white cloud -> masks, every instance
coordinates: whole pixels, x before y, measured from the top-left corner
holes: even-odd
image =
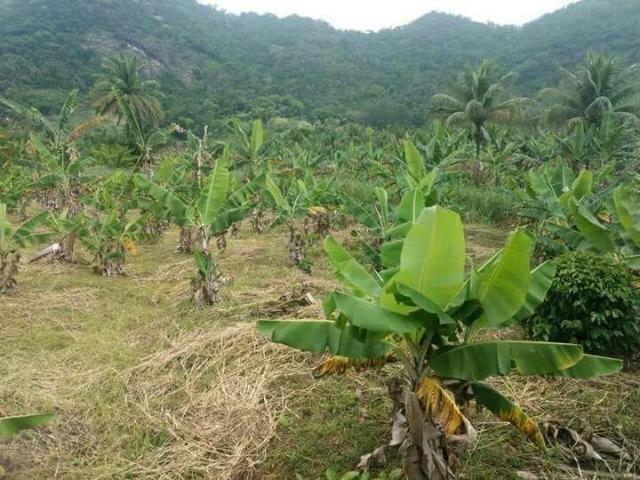
[[[326,20],[337,28],[363,30],[377,30],[406,24],[427,13],[434,10],[466,16],[478,21],[502,24],[522,24],[535,19],[544,14],[553,11],[576,1],[577,0],[199,0],[200,2],[215,5],[231,13],[249,12],[272,13],[280,17],[296,14],[307,17]]]

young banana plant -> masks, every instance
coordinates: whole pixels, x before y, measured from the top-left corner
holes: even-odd
[[[44,172],[37,179],[32,188],[36,189],[45,208],[54,214],[66,210],[68,215],[72,217],[82,209],[81,194],[83,190],[84,174],[89,158],[81,157],[75,147],[76,141],[89,131],[106,122],[106,117],[98,116],[78,125],[73,125],[72,120],[78,104],[77,97],[78,93],[75,89],[68,96],[55,122],[52,122],[35,109],[30,109],[0,97],[0,103],[7,107],[21,119],[34,127],[36,132],[30,134],[30,144]],[[61,250],[54,253],[54,257],[58,260],[72,262],[74,258],[75,237],[72,235],[58,239]]]
[[[137,243],[145,238],[144,227],[146,219],[143,215],[130,220],[123,218],[118,210],[113,209],[94,216],[83,215],[76,219],[77,223],[74,227],[82,244],[89,252],[93,254],[95,271],[104,277],[110,278],[125,275],[125,266],[127,257],[137,253]]]
[[[306,273],[311,273],[311,263],[306,255],[307,237],[304,229],[300,221],[307,214],[308,208],[308,193],[305,184],[300,180],[296,183],[294,183],[287,193],[294,197],[291,203],[271,176],[266,176],[266,189],[277,208],[278,216],[276,220],[286,224],[288,235],[287,247],[289,259],[291,264]]]
[[[394,404],[392,445],[400,448],[408,480],[452,479],[456,477],[456,455],[453,448],[473,445],[477,435],[471,421],[463,412],[471,399],[512,424],[541,448],[545,441],[535,422],[510,400],[484,382],[488,378],[518,373],[522,375],[554,375],[563,377],[582,378],[617,373],[623,365],[619,360],[586,355],[580,345],[523,341],[483,340],[479,333],[508,326],[530,315],[543,300],[555,274],[555,265],[546,262],[531,272],[532,241],[523,231],[515,231],[509,237],[505,246],[483,265],[466,273],[465,239],[462,221],[457,213],[440,207],[430,207],[421,211],[407,229],[395,273],[386,280],[371,274],[331,237],[326,240],[325,248],[343,288],[330,296],[324,304],[327,320],[265,320],[258,323],[258,330],[270,340],[306,351],[337,355],[317,368],[320,375],[343,371],[350,366],[374,365],[395,357],[403,366],[402,375],[393,381],[390,391]]]
[[[190,239],[193,243],[194,255],[197,269],[193,284],[192,300],[197,305],[210,305],[219,301],[219,289],[222,285],[222,276],[210,250],[211,239],[215,236],[224,235],[233,224],[243,219],[250,209],[249,200],[260,187],[264,177],[260,176],[229,194],[231,187],[230,158],[230,150],[227,146],[209,175],[203,179],[203,187],[192,200],[153,182],[144,176],[136,176],[136,183],[147,192],[154,200],[165,209],[167,218],[185,231],[190,232]]]
[[[0,203],[0,295],[14,295],[17,291],[17,277],[20,259],[20,249],[28,245],[38,244],[46,241],[52,236],[48,233],[37,232],[37,228],[43,224],[48,218],[48,214],[43,212],[35,216],[18,226],[14,227],[10,222],[7,215],[7,207],[5,203]]]
[[[521,210],[521,214],[537,220],[537,233],[553,250],[560,251],[565,249],[578,250],[589,250],[611,256],[634,270],[640,270],[640,204],[629,188],[619,187],[611,192],[606,192],[609,197],[603,203],[604,207],[594,210],[593,190],[594,176],[591,171],[584,170],[576,177],[568,167],[562,165],[553,169],[545,166],[529,172],[530,192],[521,191],[517,192],[527,209]]]

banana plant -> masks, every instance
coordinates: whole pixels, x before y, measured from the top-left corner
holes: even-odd
[[[300,220],[306,216],[310,206],[309,201],[309,193],[305,183],[301,180],[291,184],[285,195],[272,176],[267,175],[265,181],[265,188],[276,206],[277,216],[274,223],[283,223],[286,225],[288,234],[287,249],[289,258],[291,264],[306,273],[311,273],[312,266],[306,254],[306,248],[308,241],[305,229],[302,226]]]
[[[599,196],[593,194],[594,174],[590,171],[584,170],[576,177],[568,167],[561,165],[554,168],[546,166],[529,171],[530,190],[526,191],[521,190],[517,192],[523,203],[523,208],[519,209],[520,214],[536,221],[536,234],[552,251],[559,252],[566,249],[577,250],[589,250],[612,256],[633,269],[640,269],[640,238],[638,233],[640,226],[640,204],[629,188],[621,187]]]
[[[454,447],[469,447],[475,443],[477,435],[471,421],[463,412],[472,399],[515,427],[540,447],[544,446],[544,438],[536,423],[510,400],[484,382],[491,377],[504,376],[517,372],[521,375],[552,375],[577,379],[617,373],[623,365],[619,360],[586,355],[580,345],[523,341],[500,341],[482,338],[481,333],[506,327],[532,314],[545,297],[555,274],[553,263],[545,263],[531,271],[532,239],[519,229],[510,235],[504,247],[484,264],[467,272],[464,229],[459,215],[450,210],[435,206],[422,210],[406,233],[397,272],[387,280],[371,274],[331,237],[325,241],[325,250],[343,287],[327,298],[324,304],[326,320],[265,320],[258,322],[258,331],[269,340],[305,351],[336,355],[319,366],[316,372],[320,375],[342,372],[350,366],[374,365],[395,357],[403,365],[402,375],[391,382],[390,392],[395,405],[392,445],[400,448],[408,480],[451,479],[456,477]]]
[[[45,223],[48,217],[48,212],[43,212],[37,215],[17,226],[13,226],[10,222],[7,215],[7,207],[5,203],[0,203],[0,295],[14,295],[17,291],[17,277],[21,255],[20,254],[20,249],[28,245],[32,245],[42,243],[46,241],[50,238],[50,233],[38,231],[38,228]]]
[[[565,245],[572,249],[589,250],[610,256],[635,271],[640,271],[640,203],[630,190],[624,187],[620,187],[615,190],[609,203],[611,210],[594,213],[583,203],[574,199],[569,206],[575,226],[574,230],[559,226],[555,227],[555,234],[564,240]]]
[[[427,172],[425,160],[412,141],[407,139],[404,143],[404,156],[405,168],[398,173],[397,183],[404,186],[400,193],[400,202],[392,207],[390,198],[393,194],[381,187],[373,188],[377,202],[373,204],[373,208],[364,206],[343,194],[343,207],[361,224],[369,230],[371,239],[363,244],[364,252],[376,267],[394,268],[397,264],[396,258],[401,248],[404,234],[422,209],[436,204],[438,200],[437,184],[440,178],[440,169],[436,167]],[[386,242],[391,239],[395,241]]]
[[[145,238],[144,227],[147,219],[143,216],[138,216],[131,220],[122,217],[118,210],[113,209],[90,216],[84,214],[76,218],[74,228],[82,245],[92,254],[95,271],[104,277],[110,278],[126,275],[125,266],[127,257],[137,254],[137,244]]]
[[[34,108],[28,108],[6,99],[0,97],[0,104],[6,106],[19,118],[35,129],[30,135],[30,146],[34,155],[39,161],[38,170],[44,170],[31,188],[36,190],[44,206],[53,213],[58,213],[65,209],[71,217],[82,209],[80,197],[83,190],[84,177],[89,158],[81,156],[75,146],[77,141],[88,132],[107,121],[105,116],[98,116],[78,125],[73,125],[73,118],[78,106],[78,91],[74,90],[67,97],[54,123]],[[73,235],[58,240],[62,247],[55,255],[56,259],[70,262],[74,260],[75,237]]]
[[[167,218],[185,231],[194,233],[188,240],[193,244],[194,257],[197,268],[196,275],[193,281],[193,291],[192,300],[197,305],[210,305],[219,302],[219,291],[222,284],[222,276],[210,250],[211,239],[215,236],[224,235],[233,224],[244,219],[251,207],[250,200],[263,181],[262,176],[232,191],[232,178],[230,170],[230,148],[226,147],[221,157],[216,161],[212,171],[203,181],[203,186],[192,199],[189,195],[184,196],[177,192],[162,186],[141,175],[136,177],[136,183],[164,208]]]

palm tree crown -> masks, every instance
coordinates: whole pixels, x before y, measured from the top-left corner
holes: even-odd
[[[637,64],[625,67],[619,58],[591,52],[587,56],[584,66],[575,73],[564,70],[565,78],[559,88],[549,88],[542,91],[541,95],[549,100],[550,106],[547,112],[547,119],[553,123],[563,123],[569,126],[582,122],[588,125],[599,125],[607,113],[616,120],[623,121],[629,121],[640,126],[640,70]]]
[[[94,107],[99,114],[109,114],[115,116],[120,121],[128,119],[128,114],[124,112],[121,103],[126,103],[130,111],[142,125],[149,122],[155,125],[162,119],[160,100],[162,96],[157,82],[143,79],[142,72],[144,65],[137,57],[127,54],[122,54],[107,61],[104,73],[99,76],[95,86],[95,92]]]
[[[505,90],[515,77],[512,72],[500,77],[494,76],[494,65],[488,61],[484,61],[479,67],[466,70],[451,95],[447,94],[438,94],[433,97],[433,111],[437,116],[444,117],[448,125],[469,125],[473,127],[476,146],[476,157],[479,157],[481,145],[487,133],[484,127],[487,122],[504,123],[512,121],[521,107],[532,100],[523,97],[509,98]]]

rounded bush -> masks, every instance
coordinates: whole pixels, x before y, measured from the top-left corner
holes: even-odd
[[[569,252],[557,258],[557,274],[545,300],[534,316],[523,323],[525,328],[536,340],[577,343],[582,345],[588,353],[618,353],[629,352],[640,345],[640,293],[634,286],[634,278],[625,267],[608,258],[587,252]]]

